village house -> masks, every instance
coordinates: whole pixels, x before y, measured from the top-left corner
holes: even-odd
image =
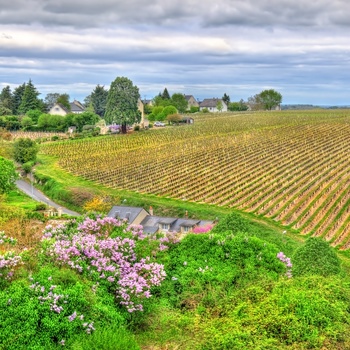
[[[74,101],[70,103],[70,110],[61,104],[59,103],[55,103],[50,109],[48,113],[48,114],[53,115],[58,115],[65,116],[70,113],[77,114],[83,113],[85,110],[85,108],[79,101],[75,100]]]
[[[154,234],[160,232],[166,233],[168,232],[187,233],[192,231],[196,227],[205,227],[209,225],[213,225],[213,221],[192,219],[185,218],[163,217],[153,215],[153,210],[151,206],[148,212],[140,207],[117,206],[113,206],[107,216],[124,220],[127,220],[129,224],[139,225],[143,225],[143,232],[149,234]]]
[[[210,112],[227,112],[228,109],[226,104],[222,99],[216,98],[207,98],[209,99],[204,99],[199,105],[200,111],[204,110],[202,109],[206,109]],[[218,108],[220,105],[220,103],[222,108],[221,110]]]
[[[188,105],[187,109],[190,110],[192,106],[193,107],[199,107],[199,103],[198,102],[194,97],[193,95],[185,95],[184,93],[184,96],[187,102],[188,102]]]

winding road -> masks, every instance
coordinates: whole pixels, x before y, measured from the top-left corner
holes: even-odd
[[[30,184],[23,180],[17,180],[16,183],[17,188],[35,200],[46,204],[57,209],[60,208],[62,209],[62,213],[65,214],[72,216],[80,216],[81,214],[63,207],[60,205],[54,202],[47,197],[40,191]]]

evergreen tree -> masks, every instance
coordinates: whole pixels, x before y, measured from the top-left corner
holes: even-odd
[[[13,97],[10,86],[7,86],[3,88],[0,94],[0,103],[2,107],[7,109],[10,110],[11,115],[13,112],[14,103],[13,102]]]
[[[168,100],[170,99],[170,95],[167,89],[168,88],[165,88],[161,96],[163,98],[161,99]]]
[[[131,125],[137,122],[140,122],[141,117],[141,113],[138,109],[138,101],[140,97],[139,91],[138,87],[133,85],[132,81],[125,77],[117,77],[111,84],[108,94],[106,106],[105,119],[107,124],[116,123],[122,125],[122,132],[126,134],[126,126]]]
[[[24,82],[23,84],[14,89],[13,96],[13,113],[16,115],[20,114],[19,113],[19,107],[21,104],[25,89],[26,85]]]
[[[225,93],[224,94],[222,98],[222,99],[228,107],[229,104],[230,102],[230,96]]]
[[[105,90],[104,86],[97,85],[93,91],[90,96],[90,102],[91,102],[95,112],[97,114],[101,117],[103,117],[105,113],[106,109],[107,99],[108,95],[108,91],[106,90]]]
[[[39,93],[33,84],[31,80],[28,80],[30,81],[26,84],[22,98],[21,104],[19,105],[18,112],[21,114],[25,114],[27,111],[37,109],[42,109],[43,105],[42,101],[38,100]]]

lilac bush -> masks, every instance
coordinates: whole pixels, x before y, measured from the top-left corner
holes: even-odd
[[[2,254],[0,254],[0,279],[4,279],[9,280],[14,274],[14,268],[22,263],[22,256],[18,255],[11,251],[6,251]],[[6,236],[4,232],[0,230],[0,245],[8,244],[11,245],[15,245],[17,241],[14,238]]]
[[[204,226],[198,226],[193,228],[192,232],[198,234],[202,233],[206,233],[212,230],[213,226],[212,224],[208,224]]]
[[[288,278],[292,278],[292,264],[291,259],[286,256],[283,252],[279,252],[277,255],[277,257],[280,261],[284,263],[287,269],[286,274],[286,275]]]
[[[54,228],[50,227],[45,230],[43,240],[49,243],[45,253],[61,265],[68,266],[96,282],[96,290],[99,284],[103,284],[113,288],[120,303],[126,307],[129,312],[143,311],[142,299],[151,297],[151,288],[160,284],[166,276],[163,265],[151,261],[150,257],[138,257],[135,251],[137,244],[146,237],[139,226],[126,226],[125,222],[117,219],[109,218],[85,218],[83,222],[78,224],[73,235],[71,230],[66,234],[65,227]],[[122,229],[116,237],[114,231],[116,227]]]

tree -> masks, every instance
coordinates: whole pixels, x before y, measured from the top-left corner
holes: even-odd
[[[161,96],[163,98],[161,99],[167,100],[165,99],[169,100],[170,99],[170,95],[167,89],[168,88],[165,88]]]
[[[64,94],[60,94],[55,102],[61,104],[63,106],[69,111],[71,110],[70,102],[69,101],[70,97],[69,94],[65,93]]]
[[[99,115],[98,115],[93,112],[89,111],[85,111],[85,112],[77,114],[74,114],[74,116],[72,121],[72,125],[76,126],[79,132],[80,131],[81,132],[82,131],[84,126],[87,125],[95,125],[100,119]]]
[[[221,100],[218,100],[216,106],[217,110],[220,112],[222,112],[223,108],[223,104]]]
[[[239,102],[230,102],[228,106],[228,109],[231,111],[244,111],[248,110],[248,107],[246,103],[245,103],[242,98]]]
[[[259,110],[263,109],[264,106],[262,101],[261,98],[260,94],[257,94],[248,98],[248,102],[247,102],[251,110]]]
[[[282,95],[278,92],[272,89],[268,89],[270,90],[265,90],[263,91],[259,94],[261,102],[263,105],[264,109],[271,110],[275,107],[279,106],[281,104],[282,100]]]
[[[20,114],[24,114],[30,110],[35,109],[42,109],[43,105],[42,101],[38,100],[39,93],[33,84],[31,80],[29,80],[29,81],[25,86],[24,92],[22,98],[22,100],[19,106],[18,111]]]
[[[139,91],[138,87],[133,85],[132,81],[125,77],[117,77],[111,84],[108,94],[106,106],[105,119],[108,124],[115,123],[122,125],[122,132],[126,134],[126,126],[129,125],[140,122],[141,118],[141,114],[138,108],[138,101],[140,97]]]
[[[47,110],[50,110],[53,106],[56,102],[57,104],[57,99],[59,98],[60,94],[58,93],[48,93],[45,98],[44,100],[44,104],[45,104]]]
[[[179,114],[175,113],[176,114],[171,114],[167,115],[166,120],[170,123],[175,123],[177,124],[182,121],[183,117]]]
[[[33,119],[28,116],[24,116],[21,121],[21,127],[24,129],[30,128],[33,124]]]
[[[108,94],[108,90],[105,90],[104,86],[97,85],[93,91],[90,96],[89,102],[93,104],[92,105],[96,114],[97,114],[101,117],[103,117],[105,113],[107,100]]]
[[[26,116],[30,117],[33,121],[34,125],[35,124],[37,123],[39,118],[42,113],[42,111],[38,109],[34,109],[36,110],[29,110],[26,114]]]
[[[14,184],[18,176],[13,162],[9,160],[2,157],[0,157],[0,193],[2,194],[7,193],[13,189],[14,188]]]
[[[13,97],[10,86],[7,86],[3,88],[0,94],[0,105],[4,108],[8,109],[11,112],[8,114],[12,114],[13,113],[14,105]]]
[[[188,107],[188,103],[184,95],[180,93],[174,93],[171,98],[171,105],[172,105],[181,113],[185,113]]]
[[[160,120],[164,120],[166,119],[168,115],[172,115],[177,114],[177,110],[176,107],[175,107],[171,105],[167,106],[163,109],[163,110],[161,114],[162,115],[162,119]]]
[[[16,115],[20,114],[19,113],[19,107],[21,104],[25,89],[26,85],[24,82],[23,84],[14,89],[13,96],[13,113]]]
[[[35,141],[28,138],[19,138],[14,144],[14,157],[15,161],[16,161],[23,164],[29,161],[35,161],[36,159],[37,154],[38,150],[38,146]]]
[[[225,93],[224,94],[222,98],[222,99],[228,107],[229,104],[230,102],[230,96]]]

